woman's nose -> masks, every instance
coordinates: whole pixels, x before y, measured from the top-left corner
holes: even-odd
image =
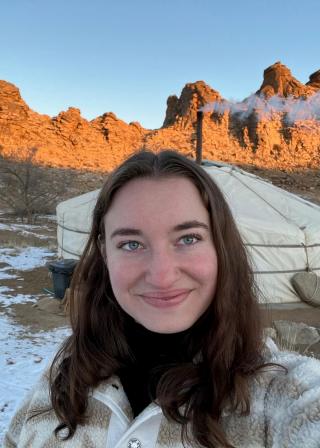
[[[180,271],[179,264],[175,256],[169,251],[158,251],[154,253],[146,269],[146,274],[145,279],[147,283],[156,288],[167,289],[173,285],[180,276]]]

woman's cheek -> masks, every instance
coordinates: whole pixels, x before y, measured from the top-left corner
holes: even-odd
[[[109,274],[112,286],[118,289],[126,289],[135,279],[138,275],[139,269],[139,264],[134,262],[133,260],[124,260],[119,258],[117,259],[111,260],[109,267]]]
[[[191,255],[188,259],[188,264],[192,269],[200,274],[205,275],[210,275],[217,270],[217,257],[216,253],[214,249],[210,247],[206,250],[199,251],[199,252]]]

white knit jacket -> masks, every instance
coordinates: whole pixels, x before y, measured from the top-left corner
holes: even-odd
[[[14,417],[5,438],[4,448],[81,448],[183,448],[181,440],[181,428],[178,424],[168,421],[163,415],[160,407],[153,402],[138,416],[133,420],[130,405],[118,378],[114,377],[99,385],[89,397],[87,414],[89,418],[86,424],[78,427],[72,439],[65,441],[57,439],[53,432],[59,423],[52,410],[31,419],[27,419],[32,409],[50,406],[47,377],[46,373],[29,395]],[[221,418],[221,422],[229,442],[238,448],[320,448],[320,360],[292,353],[275,350],[268,360],[285,366],[288,370],[287,375],[282,369],[266,368],[250,382],[251,410],[250,415],[244,416],[239,412],[231,412],[225,407]],[[192,447],[198,446],[195,442]]]

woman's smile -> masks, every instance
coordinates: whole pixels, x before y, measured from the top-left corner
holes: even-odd
[[[156,292],[140,294],[139,296],[148,304],[157,308],[166,308],[176,306],[178,305],[188,298],[192,290],[184,289],[180,290],[164,292]]]

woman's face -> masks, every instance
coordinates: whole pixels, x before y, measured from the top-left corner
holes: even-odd
[[[122,309],[149,330],[160,333],[172,333],[182,331],[192,326],[208,307],[215,294],[218,267],[216,251],[212,239],[209,215],[196,188],[189,179],[178,177],[163,179],[136,179],[129,182],[116,193],[110,208],[105,216],[105,234],[106,262],[114,295]]]

